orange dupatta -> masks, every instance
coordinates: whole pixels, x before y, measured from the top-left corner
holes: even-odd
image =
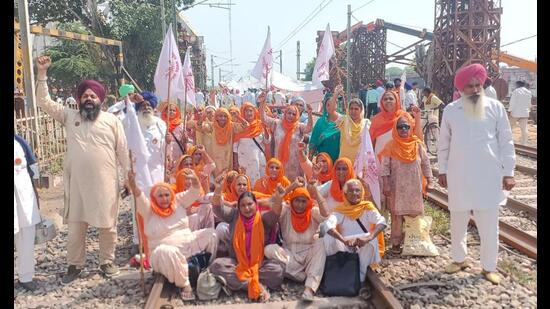
[[[396,119],[405,114],[409,114],[407,112],[402,110],[399,95],[392,91],[385,91],[380,100],[380,107],[381,111],[377,114],[376,114],[372,120],[369,131],[371,138],[372,142],[375,143],[376,138],[392,129],[393,123]],[[396,108],[394,112],[390,112],[386,110],[382,101],[383,97],[387,94],[393,95],[396,101]],[[411,127],[411,131],[415,128]]]
[[[259,268],[263,261],[264,253],[264,228],[261,215],[259,211],[257,211],[254,218],[251,235],[250,256],[250,260],[248,259],[246,251],[246,236],[245,227],[240,214],[238,216],[235,227],[233,240],[232,242],[238,264],[235,270],[235,274],[239,280],[248,280],[248,297],[253,300],[258,299],[262,292],[259,279]]]
[[[290,143],[293,135],[299,124],[299,112],[297,107],[290,105],[287,109],[281,123],[283,128],[285,132],[285,135],[281,142],[279,146],[279,157],[280,161],[284,164],[289,160],[290,154]],[[290,122],[286,120],[286,114],[290,109],[294,109],[296,113],[296,117],[295,117],[294,121]]]
[[[236,142],[242,138],[253,138],[259,135],[263,132],[263,127],[262,123],[260,119],[260,115],[259,111],[253,104],[249,102],[244,102],[240,109],[240,113],[242,117],[244,117],[246,108],[251,108],[254,112],[254,120],[241,132],[234,134],[234,142]]]
[[[301,233],[307,230],[311,222],[311,211],[313,207],[313,201],[307,189],[303,187],[299,187],[288,194],[290,202],[291,218],[291,222],[293,227],[296,232]],[[292,206],[292,201],[298,197],[304,197],[308,200],[307,205],[303,213],[297,213]]]
[[[254,186],[254,190],[265,194],[272,195],[275,191],[279,183],[285,188],[290,185],[290,181],[285,175],[284,168],[283,164],[277,158],[272,158],[267,162],[265,172],[267,174],[263,177],[257,180]],[[269,175],[269,168],[270,164],[275,164],[279,166],[279,173],[274,181]]]
[[[230,141],[233,129],[233,125],[232,118],[229,112],[226,108],[221,107],[217,109],[215,113],[215,117],[220,114],[225,114],[228,118],[227,122],[224,127],[220,126],[215,118],[213,124],[213,129],[216,141],[218,145],[224,145]]]
[[[175,106],[176,108],[176,112],[175,116],[169,119],[168,114],[168,112],[170,105],[176,105],[174,104],[169,104],[164,107],[162,112],[161,115],[162,120],[164,120],[168,127],[168,131],[171,133],[178,126],[182,123],[181,117],[181,113],[179,107]]]
[[[353,164],[349,158],[344,157],[337,159],[333,166],[332,181],[330,189],[330,192],[335,201],[344,202],[344,195],[337,176],[336,173],[336,168],[338,163],[342,162],[347,165],[348,169],[348,173],[346,181],[350,179],[355,178],[355,174]]]
[[[318,180],[324,183],[332,179],[333,173],[334,173],[333,168],[333,164],[332,159],[328,153],[324,152],[320,153],[316,156],[316,164],[317,162],[319,157],[323,157],[328,163],[328,168],[326,173],[319,173],[318,178]]]
[[[394,122],[392,132],[392,140],[389,141],[378,155],[380,159],[385,156],[391,157],[404,163],[411,163],[417,160],[418,156],[418,146],[422,147],[423,142],[413,133],[413,129],[414,119],[407,112],[406,114],[398,118]],[[399,136],[396,126],[399,118],[405,118],[411,127],[409,130],[409,136],[404,138]],[[421,184],[422,182],[422,190],[423,194],[427,194],[427,179],[422,174]]]
[[[422,142],[417,136],[413,134],[412,130],[414,122],[413,118],[407,113],[395,119],[392,130],[392,140],[390,140],[379,154],[380,157],[387,156],[391,157],[405,163],[410,163],[416,160],[418,156],[417,152],[419,144],[422,144]],[[411,127],[409,130],[409,136],[404,138],[399,136],[396,126],[398,121],[402,117],[406,119],[408,123]]]

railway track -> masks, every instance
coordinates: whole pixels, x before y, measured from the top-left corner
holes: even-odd
[[[537,148],[533,147],[526,146],[518,144],[514,144],[515,149],[516,153],[522,155],[532,158],[537,159]]]
[[[523,212],[531,219],[534,221],[537,221],[537,207],[528,204],[524,202],[512,197],[514,194],[511,193],[507,200],[507,204],[504,206],[513,210]],[[439,174],[437,168],[432,168],[433,177],[437,177]],[[516,186],[521,189],[521,184],[519,180],[516,180]],[[536,174],[536,168],[535,170],[535,176]]]
[[[499,219],[499,237],[502,241],[528,256],[537,260],[537,237],[531,235],[518,229],[507,223]],[[434,203],[441,208],[448,211],[448,197],[446,193],[438,189],[433,189],[427,193],[427,199]],[[474,223],[472,218],[469,223]]]
[[[147,309],[169,309],[176,307],[170,303],[173,297],[179,297],[174,285],[169,283],[163,275],[156,273],[153,286],[150,292],[144,308]],[[367,274],[367,280],[371,286],[372,296],[369,300],[377,308],[398,309],[402,309],[403,307],[398,300],[392,293],[390,288],[384,285],[384,284],[377,274],[369,267]],[[204,308],[209,307],[205,305]]]

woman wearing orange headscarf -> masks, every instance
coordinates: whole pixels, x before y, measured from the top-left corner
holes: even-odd
[[[342,188],[346,181],[350,179],[355,178],[355,174],[352,163],[350,159],[345,157],[343,158],[339,158],[334,164],[332,174],[332,178],[328,181],[319,187],[319,191],[327,201],[328,206],[331,211],[340,203],[344,200]]]
[[[213,175],[217,176],[224,170],[228,170],[233,169],[233,142],[234,134],[241,132],[250,124],[248,122],[239,116],[234,120],[227,109],[223,108],[218,108],[215,113],[214,122],[202,122],[202,118],[197,124],[197,130],[212,136],[212,153],[209,154],[217,165]]]
[[[254,190],[262,193],[270,195],[274,193],[276,189],[278,184],[281,184],[283,188],[289,187],[290,182],[285,175],[285,171],[283,165],[279,160],[275,158],[271,158],[268,162],[265,171],[265,176],[257,180],[254,186]]]
[[[266,162],[264,139],[264,127],[260,118],[260,114],[257,108],[250,102],[244,102],[240,109],[240,114],[249,124],[242,132],[235,134],[234,139],[233,153],[234,167],[236,169],[243,168],[248,176],[250,177],[252,183],[255,183],[261,176],[262,172],[265,168]]]
[[[330,213],[325,200],[319,193],[314,183],[308,184],[307,189],[303,186],[297,186],[295,182],[287,188],[288,203],[282,201],[284,193],[283,188],[279,186],[273,196],[273,210],[279,217],[279,223],[284,241],[282,247],[276,244],[272,244],[265,247],[265,257],[276,260],[285,265],[285,277],[296,281],[305,283],[305,288],[302,295],[302,299],[312,301],[315,293],[320,284],[323,273],[326,256],[322,238],[316,238],[320,223],[327,219]],[[313,207],[315,201],[319,207]]]
[[[212,201],[212,207],[215,214],[228,224],[230,244],[228,249],[229,257],[216,258],[209,268],[210,272],[225,278],[229,289],[234,291],[243,290],[247,291],[248,298],[264,302],[268,300],[270,296],[266,288],[277,289],[281,286],[283,279],[283,268],[280,263],[264,258],[264,248],[270,231],[277,222],[277,216],[271,211],[260,213],[256,197],[252,192],[245,192],[240,195],[235,208],[224,206],[222,200],[222,187],[223,177],[218,177],[215,182],[215,192]]]
[[[183,156],[178,163],[176,168],[176,172],[179,172],[184,167],[192,169],[199,178],[202,188],[206,193],[210,192],[210,176],[216,168],[216,164],[208,154],[205,149],[203,145],[194,145],[187,148],[187,155]]]
[[[147,254],[154,270],[164,275],[169,281],[182,289],[181,296],[183,300],[194,300],[195,296],[189,281],[187,269],[187,258],[204,251],[208,252],[215,256],[218,243],[215,230],[211,228],[194,231],[190,231],[186,208],[190,207],[193,201],[199,197],[200,184],[195,174],[189,171],[186,175],[190,183],[189,189],[177,194],[172,190],[172,185],[165,183],[159,183],[153,186],[149,198],[137,186],[135,182],[135,173],[128,172],[128,183],[136,199],[137,212],[144,218],[144,231],[149,246]]]
[[[297,176],[304,175],[300,166],[298,158],[298,143],[302,141],[304,134],[311,132],[312,125],[313,121],[312,116],[312,109],[311,105],[307,104],[308,118],[307,124],[299,123],[300,115],[297,107],[291,105],[286,108],[282,120],[268,116],[265,112],[266,102],[264,92],[257,97],[260,104],[260,115],[263,122],[266,126],[272,130],[275,143],[275,157],[283,163],[286,175],[292,182]]]
[[[308,158],[305,152],[307,146],[303,142],[298,144],[299,151],[299,155],[300,165],[307,179],[316,179],[320,184],[324,184],[332,179],[333,171],[333,162],[331,157],[328,153],[324,152],[318,153],[315,157],[313,162]]]
[[[377,156],[384,147],[392,138],[392,128],[397,118],[408,113],[401,109],[401,105],[398,94],[391,90],[384,92],[380,100],[380,112],[373,117],[369,132],[373,143],[374,151]],[[420,114],[418,107],[413,107],[412,111],[414,114],[415,121],[411,130],[422,139],[422,130]]]
[[[180,111],[177,105],[173,103],[168,104],[164,103],[159,109],[161,112],[161,117],[167,125],[167,129],[166,140],[168,149],[167,150],[167,168],[170,175],[175,174],[176,164],[182,155],[186,153],[187,144],[188,140],[183,125]]]
[[[383,193],[387,198],[389,209],[391,213],[391,239],[393,253],[400,253],[400,246],[403,240],[402,227],[403,219],[404,215],[413,217],[424,213],[423,195],[424,177],[431,183],[432,173],[428,156],[422,142],[411,131],[413,120],[411,116],[407,114],[398,118],[394,123],[392,131],[392,140],[386,144],[385,148],[379,153],[382,159],[381,164],[381,174],[383,181]]]

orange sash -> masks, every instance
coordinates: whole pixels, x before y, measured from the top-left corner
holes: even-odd
[[[238,264],[235,270],[235,274],[239,280],[248,280],[248,297],[253,300],[258,299],[262,292],[259,279],[259,269],[263,261],[264,253],[264,228],[261,215],[258,210],[255,215],[251,234],[250,257],[250,261],[247,257],[246,250],[245,228],[240,215],[237,220],[235,226],[233,242],[232,242]]]

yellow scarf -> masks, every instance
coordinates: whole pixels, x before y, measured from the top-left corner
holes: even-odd
[[[341,131],[343,132],[342,136],[344,137],[341,142],[342,143],[341,148],[358,146],[361,142],[360,137],[361,133],[367,122],[367,120],[362,117],[359,123],[355,123],[350,117],[348,112],[344,118]]]
[[[333,210],[355,220],[361,217],[365,210],[378,211],[372,202],[368,201],[362,201],[355,205],[351,205],[348,200],[344,198],[344,202],[340,204]]]

